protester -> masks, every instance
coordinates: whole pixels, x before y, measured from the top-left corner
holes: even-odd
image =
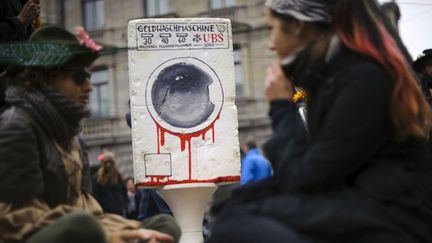
[[[250,141],[246,143],[245,149],[246,153],[244,157],[241,161],[241,176],[240,185],[244,185],[248,183],[265,179],[270,177],[272,171],[271,167],[269,163],[261,154],[257,146],[256,142]]]
[[[420,76],[422,90],[425,96],[429,103],[430,104],[432,105],[432,49],[428,49],[423,51],[423,55],[418,58],[413,64],[413,68]]]
[[[22,41],[26,41],[35,28],[31,24],[39,17],[40,9],[39,1],[33,0],[2,0],[0,3],[0,42]],[[6,86],[3,73],[6,69],[6,65],[0,65],[0,112],[6,108],[6,104],[4,99],[5,86]]]
[[[139,207],[138,212],[138,220],[143,220],[150,217],[160,214],[166,214],[173,215],[171,210],[164,200],[160,195],[155,189],[141,189],[138,190],[140,201],[138,207]],[[129,109],[125,116],[126,123],[127,123],[130,129],[132,125],[131,118],[130,101],[128,101],[128,105]]]
[[[430,106],[432,106],[432,49],[427,49],[423,51],[423,55],[418,58],[413,64],[413,68],[417,73],[419,78],[422,91]],[[430,144],[432,144],[432,128],[429,132],[429,136],[428,139]],[[431,153],[432,151],[432,145],[431,147]]]
[[[172,215],[172,211],[171,210],[159,193],[154,189],[141,189],[139,191],[141,199],[139,207],[139,211],[138,220],[144,220],[150,217],[161,214],[165,214]]]
[[[126,217],[129,219],[137,219],[138,217],[139,206],[141,199],[141,194],[137,191],[134,183],[134,179],[131,177],[127,177],[129,178],[125,179],[125,183],[127,190],[128,203],[127,206]]]
[[[383,17],[376,0],[269,0],[266,4],[267,22],[271,31],[270,47],[280,58],[268,68],[265,93],[270,105],[270,112],[274,134],[263,148],[275,171],[271,179],[245,186],[233,193],[228,201],[214,207],[213,212],[217,215],[207,243],[222,242],[298,242],[307,243],[316,242],[377,243],[386,242],[399,243],[432,242],[432,166],[426,138],[430,116],[429,107],[405,58],[395,40],[400,37],[389,32],[382,22]],[[303,88],[306,92],[307,106],[307,133],[305,130],[296,105],[292,100],[295,86]]]
[[[0,3],[0,42],[13,41],[26,41],[33,30],[33,23],[40,13],[40,6],[39,1],[33,0],[2,0]]]
[[[181,232],[171,216],[158,216],[142,222],[128,220],[116,215],[103,213],[101,207],[91,195],[91,179],[89,175],[89,163],[85,151],[77,138],[81,120],[90,115],[88,106],[89,94],[92,90],[89,69],[91,65],[98,56],[105,53],[113,53],[108,49],[104,49],[89,38],[82,28],[77,28],[80,38],[81,44],[74,35],[59,27],[47,26],[34,31],[29,43],[0,44],[1,59],[0,64],[8,64],[6,100],[11,106],[0,114],[0,242],[41,242],[45,243],[64,242],[96,243],[103,242],[116,243],[142,240],[153,242],[157,240],[170,242],[177,241]],[[170,234],[170,236],[150,229],[155,229]]]
[[[128,201],[127,191],[126,187],[123,183],[123,179],[121,175],[116,166],[115,155],[111,151],[105,150],[97,157],[101,165],[97,173],[96,177],[93,178],[93,195],[100,205],[105,213],[109,213],[116,214],[121,216],[126,217],[126,212]]]

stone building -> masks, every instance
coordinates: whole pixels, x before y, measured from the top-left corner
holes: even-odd
[[[129,19],[144,18],[171,17],[175,18],[188,17],[214,17],[231,19],[233,28],[234,56],[234,62],[236,77],[237,97],[236,102],[238,107],[240,143],[253,138],[261,144],[271,133],[267,116],[267,104],[264,98],[263,89],[263,82],[266,68],[269,62],[275,57],[267,48],[267,40],[269,32],[265,26],[262,12],[264,0],[104,0],[41,0],[42,12],[42,22],[59,24],[72,31],[75,26],[82,25],[88,30],[92,38],[103,43],[118,46],[127,46],[127,24]],[[129,89],[127,52],[101,57],[95,65],[93,69],[92,81],[94,88],[90,101],[93,116],[84,123],[83,131],[85,139],[89,147],[91,163],[97,164],[96,158],[102,149],[106,148],[116,152],[119,168],[124,176],[132,175],[132,152],[130,131],[125,122],[124,115],[128,109]]]

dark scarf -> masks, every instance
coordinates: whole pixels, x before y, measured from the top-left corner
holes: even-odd
[[[6,94],[6,101],[12,105],[14,105],[23,109],[31,115],[43,128],[61,147],[67,151],[70,151],[72,139],[80,132],[80,121],[84,118],[90,115],[89,109],[82,105],[62,95],[56,91],[51,89],[46,89],[38,90],[34,89],[30,91],[20,86],[7,87]]]
[[[286,77],[288,77],[295,86],[310,91],[314,87],[323,79],[326,74],[327,70],[327,64],[325,60],[321,59],[311,61],[310,55],[312,43],[306,47],[299,53],[294,61],[288,64],[282,66],[283,71]]]

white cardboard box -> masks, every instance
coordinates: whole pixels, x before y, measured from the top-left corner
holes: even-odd
[[[220,183],[230,183],[240,181],[240,162],[237,112],[235,104],[235,85],[231,27],[230,21],[225,19],[204,18],[198,19],[190,19],[142,19],[130,21],[128,27],[130,88],[132,119],[132,129],[135,179],[137,184],[144,187],[152,187],[172,184],[205,183],[211,182]]]

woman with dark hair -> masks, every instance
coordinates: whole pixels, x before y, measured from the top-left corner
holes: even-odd
[[[266,86],[266,95],[269,102],[274,135],[264,146],[264,151],[275,171],[271,179],[244,187],[234,193],[231,199],[215,207],[213,211],[217,216],[207,243],[220,242],[330,242],[359,243],[388,242],[397,243],[432,242],[432,164],[426,140],[430,117],[429,107],[404,56],[402,43],[394,32],[389,30],[375,0],[269,0],[266,4],[266,18],[271,31],[270,49],[275,51],[279,58],[267,69]],[[294,90],[302,88],[307,94],[307,130],[304,126],[293,98]]]
[[[88,104],[92,86],[90,80],[90,66],[102,53],[113,53],[108,49],[104,49],[91,40],[82,28],[77,29],[80,40],[73,34],[59,27],[53,26],[45,26],[34,32],[29,42],[4,44],[0,45],[0,64],[9,64],[7,72],[6,100],[9,105],[0,115],[0,242],[53,243],[61,242],[66,243],[123,243],[133,241],[162,241],[173,242],[174,237],[177,242],[180,232],[172,217],[162,216],[141,222],[125,219],[117,215],[105,214],[100,206],[91,194],[91,182],[88,157],[82,142],[78,136],[81,130],[81,121],[90,115]],[[171,235],[164,234],[157,231],[163,231]]]

